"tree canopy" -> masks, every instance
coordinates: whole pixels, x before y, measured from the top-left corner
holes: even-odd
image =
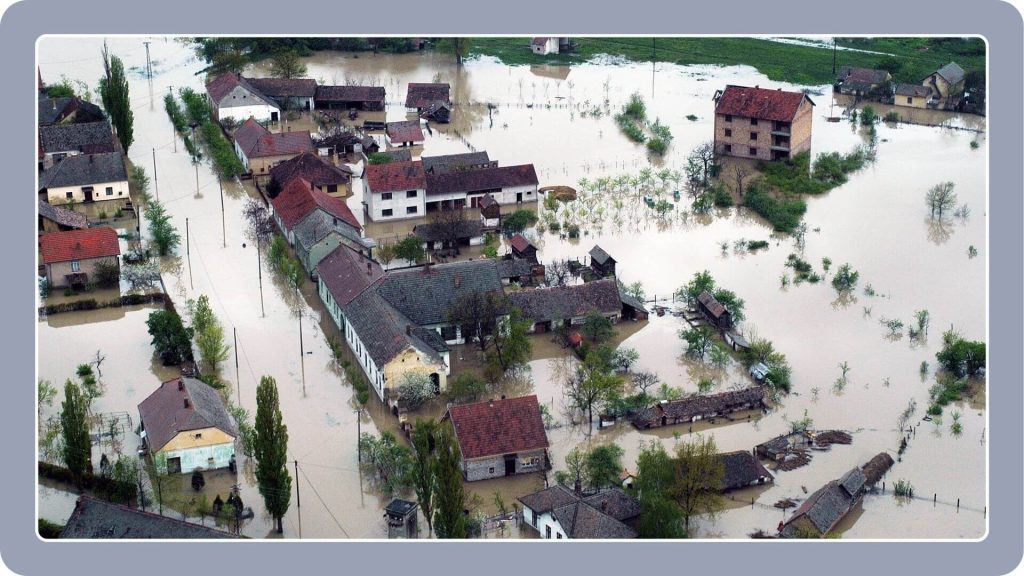
[[[255,421],[254,453],[257,461],[256,474],[260,494],[263,496],[267,510],[276,521],[278,533],[283,533],[282,518],[289,508],[292,480],[287,469],[287,456],[288,432],[280,411],[279,398],[275,379],[269,376],[263,376],[257,389],[257,409]]]

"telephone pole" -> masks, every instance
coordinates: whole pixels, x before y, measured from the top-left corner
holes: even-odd
[[[190,289],[194,289],[192,277],[192,273],[190,257],[190,251],[189,220],[190,219],[186,218],[186,250],[188,266],[190,283]]]
[[[262,278],[262,271],[260,249],[260,239],[257,235],[257,253],[258,257],[257,259],[259,279],[259,284],[261,307],[261,317],[265,317],[264,301],[263,297]]]
[[[159,201],[159,192],[158,187],[157,174],[155,154],[155,148],[156,147],[152,148],[153,164],[153,179],[156,196],[157,201]]]
[[[222,182],[218,174],[218,184],[220,193],[220,197],[222,213],[222,244],[226,249],[226,227],[225,216],[224,199]]]
[[[240,392],[240,377],[238,356],[237,335],[237,328],[233,326],[233,333],[234,351],[236,371],[236,390],[238,401],[239,408],[241,407]]]
[[[143,43],[145,46],[146,51],[147,69],[147,74],[150,79],[152,78],[152,71],[149,46],[151,42],[149,41],[144,41]]]
[[[299,323],[300,356],[300,365],[304,398],[306,395],[306,386],[304,370],[304,359],[305,353],[303,344],[302,323],[301,321],[302,317],[302,311],[300,306],[298,319]]]
[[[362,459],[361,458],[361,420],[362,408],[358,408],[355,412],[357,416],[357,463],[361,463]]]
[[[299,480],[298,461],[294,459],[295,474],[296,480],[295,484],[296,488],[296,507],[298,515],[298,523],[299,539],[301,539],[301,503],[299,487]]]

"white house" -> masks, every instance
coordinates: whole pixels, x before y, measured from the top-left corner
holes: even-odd
[[[538,55],[557,54],[559,53],[559,37],[533,37],[531,41],[531,48],[533,53]]]
[[[639,501],[619,488],[614,488],[585,496],[565,486],[557,484],[546,489],[518,498],[523,506],[523,522],[536,529],[542,539],[629,539],[638,536],[630,524],[638,518],[640,511]]]
[[[376,165],[370,164],[366,166],[363,176],[364,184],[364,203],[366,215],[373,221],[380,221],[423,217],[426,212],[425,205],[426,191],[425,176],[421,161],[399,161]]]
[[[50,204],[55,205],[70,203],[86,203],[115,200],[124,201],[130,200],[128,177],[123,158],[119,151],[100,154],[80,154],[67,157],[40,174],[38,191]]]
[[[237,124],[243,122],[249,118],[253,118],[259,121],[278,121],[280,117],[280,106],[273,100],[259,91],[245,78],[239,74],[230,72],[221,75],[209,82],[206,86],[208,96],[215,118],[220,121],[232,121]]]

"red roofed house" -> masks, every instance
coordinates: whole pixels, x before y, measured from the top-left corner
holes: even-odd
[[[117,234],[113,228],[106,227],[80,230],[74,230],[45,234],[40,237],[41,262],[45,267],[46,276],[52,287],[86,285],[97,272],[96,268],[102,262],[109,262],[117,265],[120,252]]]
[[[268,174],[269,169],[280,163],[291,159],[304,152],[313,151],[312,141],[309,131],[303,131],[272,133],[251,118],[243,123],[234,133],[235,148],[236,154],[242,162],[246,170],[256,176]]]
[[[399,161],[378,165],[368,164],[364,171],[364,204],[366,213],[371,220],[376,221],[421,217],[425,215],[425,207],[426,185],[422,161]]]
[[[205,470],[228,467],[235,456],[234,442],[237,435],[235,426],[223,403],[219,392],[195,378],[180,377],[162,383],[160,387],[138,405],[145,448],[152,456],[161,455],[166,456],[166,468],[161,473],[190,473],[198,469]]]
[[[365,248],[362,238],[362,228],[354,215],[343,200],[332,197],[316,188],[313,184],[302,178],[293,178],[271,202],[274,218],[283,234],[296,251],[296,255],[307,271],[313,273],[318,263],[340,245],[344,244],[358,251]]]
[[[418,122],[401,121],[386,123],[385,130],[390,145],[403,147],[410,146],[423,142],[425,138],[422,130]]]
[[[443,418],[451,421],[459,447],[462,472],[467,481],[473,481],[533,472],[548,469],[547,449],[548,443],[539,404],[536,395],[451,406]]]
[[[811,147],[812,115],[813,102],[803,93],[729,85],[725,89],[715,92],[715,154],[757,159],[767,161],[790,158],[801,152],[809,152]]]
[[[205,85],[214,118],[221,122],[241,123],[252,117],[260,121],[278,121],[280,114],[280,106],[270,98],[264,94],[238,73],[229,72],[215,78]]]
[[[345,165],[336,166],[326,159],[311,152],[304,152],[291,159],[278,164],[270,169],[269,174],[282,188],[295,178],[302,178],[310,182],[319,190],[329,194],[344,197],[349,194],[349,184],[351,180],[352,170]]]

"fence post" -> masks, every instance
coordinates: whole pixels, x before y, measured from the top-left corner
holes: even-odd
[[[933,496],[933,505],[934,507],[937,502],[937,493],[934,493]]]
[[[884,495],[885,491],[885,483],[883,480],[882,485],[882,492]]]
[[[960,503],[960,499],[958,497],[957,502],[957,512],[959,512]]]

